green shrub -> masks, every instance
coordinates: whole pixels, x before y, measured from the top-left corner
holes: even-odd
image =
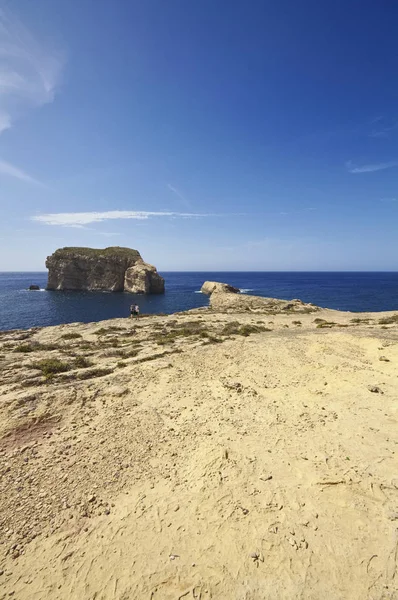
[[[67,371],[70,369],[70,366],[66,363],[63,362],[58,359],[54,358],[55,359],[45,359],[38,362],[33,365],[33,368],[41,370],[41,371],[45,377],[50,377],[55,374]]]

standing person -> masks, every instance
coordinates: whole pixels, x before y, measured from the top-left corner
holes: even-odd
[[[130,316],[132,319],[135,315],[137,318],[139,314],[139,306],[136,304],[132,304],[130,307]]]

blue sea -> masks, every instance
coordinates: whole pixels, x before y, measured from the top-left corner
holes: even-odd
[[[129,316],[129,308],[132,303],[139,304],[141,313],[170,313],[208,305],[208,297],[201,294],[200,289],[205,279],[226,282],[240,288],[244,293],[286,299],[297,298],[323,307],[356,312],[369,311],[398,310],[398,272],[221,272],[162,272],[166,282],[166,294],[145,296],[125,293],[84,292],[65,292],[45,291],[47,276],[46,272],[0,273],[0,330],[26,328],[74,322],[89,322]],[[27,291],[30,284],[39,284],[41,291]]]

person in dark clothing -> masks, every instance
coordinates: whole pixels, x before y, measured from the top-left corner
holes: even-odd
[[[132,304],[130,307],[130,314],[131,318],[136,317],[138,317],[139,313],[139,306],[136,304]]]

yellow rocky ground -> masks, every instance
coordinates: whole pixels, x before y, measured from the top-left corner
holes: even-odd
[[[177,600],[374,599],[398,599],[397,562],[398,493],[397,428],[398,406],[398,320],[391,313],[359,315],[329,311],[300,314],[231,314],[200,310],[179,315],[146,317],[3,333],[0,337],[0,598],[66,600]]]

